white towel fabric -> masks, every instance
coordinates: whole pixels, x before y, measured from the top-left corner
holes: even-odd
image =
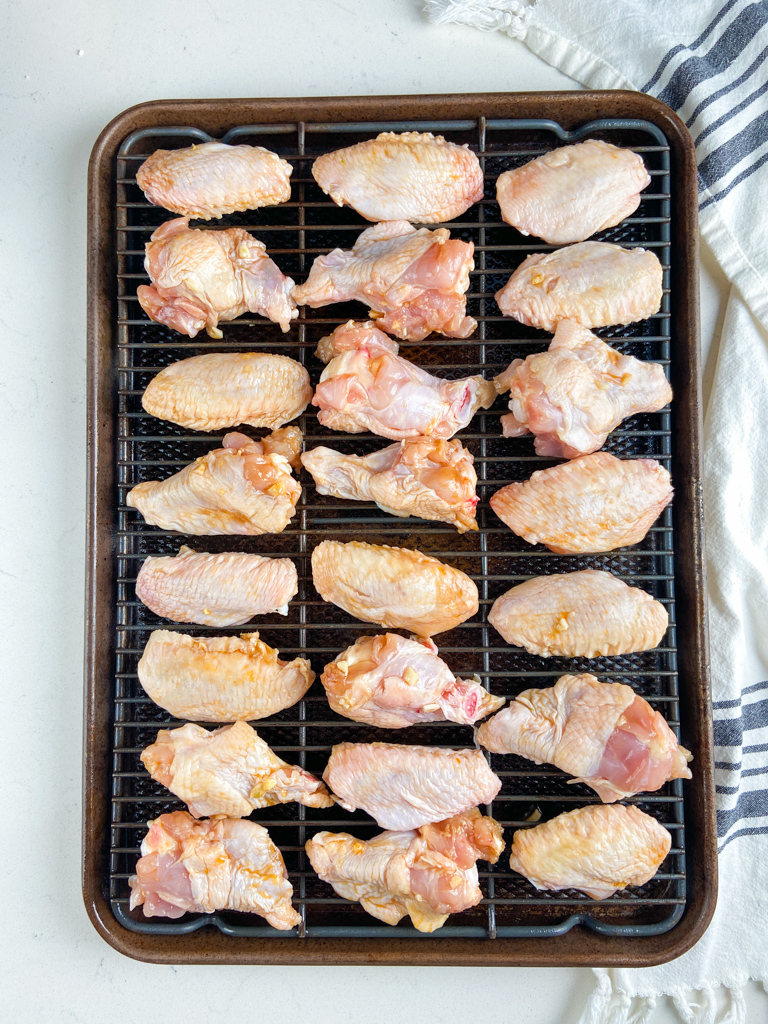
[[[513,0],[428,0],[430,19],[507,32],[570,77],[590,88],[620,88],[649,92],[676,109],[691,130],[697,148],[700,196],[700,228],[732,286],[718,350],[716,375],[706,413],[704,437],[704,493],[715,734],[720,879],[718,905],[710,929],[691,951],[669,964],[650,969],[597,971],[598,983],[582,1018],[582,1024],[645,1024],[659,995],[671,995],[685,1024],[714,1024],[718,1013],[716,987],[727,987],[722,1023],[743,1024],[747,1015],[741,990],[749,978],[768,984],[768,102],[768,0],[539,0],[530,6]]]

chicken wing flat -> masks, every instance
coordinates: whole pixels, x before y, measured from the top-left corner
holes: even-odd
[[[430,639],[410,640],[396,634],[361,638],[326,666],[321,677],[331,708],[346,718],[387,729],[398,729],[422,722],[447,720],[461,724],[472,724],[502,706],[505,699],[491,696],[477,680],[458,679],[438,656],[438,649]]]
[[[598,570],[583,571],[535,577],[509,590],[494,602],[488,620],[508,643],[523,647],[530,653],[544,657],[557,656],[590,658],[649,650],[658,645],[667,630],[668,615],[664,606],[642,590],[629,586],[611,573]]]
[[[526,877],[538,890],[577,889],[596,900],[605,899],[628,886],[641,886],[652,878],[671,848],[671,834],[655,819],[633,806],[615,805],[591,805],[563,813],[542,824],[515,832],[510,855],[510,868]]]
[[[640,155],[598,140],[588,140],[582,143],[557,148],[517,168],[505,172],[497,179],[497,197],[503,219],[525,235],[534,235],[551,244],[564,245],[583,241],[595,233],[618,224],[636,210],[640,202],[640,192],[650,183],[651,178]]]
[[[589,331],[572,321],[560,321],[548,351],[515,360],[493,381],[500,392],[510,391],[510,414],[501,418],[504,437],[514,437],[534,433],[536,453],[546,456],[572,458],[595,451],[603,445],[609,433],[627,417],[636,413],[658,411],[672,400],[672,391],[661,365],[619,353]]]
[[[483,753],[477,749],[454,749],[381,743],[344,743],[334,745],[323,778],[341,806],[350,811],[362,809],[372,816],[382,828],[397,830],[412,829],[462,813],[477,805],[490,803],[501,789],[501,781],[490,769]]]
[[[298,766],[293,766],[281,760],[247,723],[241,720],[211,732],[191,722],[175,730],[160,730],[154,743],[141,752],[141,760],[151,777],[185,802],[194,817],[221,815],[232,817],[248,816],[256,809],[294,801],[310,807],[330,807],[334,804],[322,782]]]
[[[360,903],[370,915],[394,926],[407,914],[418,931],[431,932],[442,926],[450,915],[478,904],[482,898],[476,864],[479,858],[495,864],[504,848],[501,826],[492,818],[482,816],[476,807],[458,816],[412,831],[382,833],[369,841],[362,841],[346,833],[319,832],[305,844],[313,870],[342,897]]]
[[[253,535],[282,532],[295,514],[295,506],[301,494],[301,487],[291,474],[291,467],[286,455],[273,451],[269,453],[270,441],[257,442],[243,434],[231,433],[225,436],[222,448],[214,450],[165,480],[139,483],[127,494],[126,505],[137,508],[148,523],[164,529],[192,535]]]
[[[425,436],[447,439],[468,425],[478,408],[490,408],[496,393],[493,383],[478,375],[457,380],[439,379],[397,355],[397,343],[370,323],[350,321],[319,342],[317,355],[328,363],[316,388],[312,404],[319,408],[318,421],[328,428],[353,433],[368,431],[395,440]]]
[[[211,338],[220,339],[224,336],[218,327],[219,322],[230,321],[247,312],[257,313],[278,324],[285,333],[298,312],[291,296],[294,281],[283,275],[275,263],[266,255],[266,246],[240,227],[221,230],[189,228],[188,217],[165,222],[152,235],[146,246],[145,268],[152,284],[138,286],[137,296],[141,306],[150,318],[194,338],[204,327]]]
[[[293,288],[293,301],[315,308],[338,302],[358,301],[366,304],[372,315],[378,313],[377,326],[401,339],[422,340],[433,330],[450,337],[467,338],[478,325],[474,319],[466,316],[466,292],[469,286],[469,274],[473,269],[473,243],[450,238],[448,229],[416,229],[405,220],[376,224],[362,233],[351,250],[336,249],[315,259],[306,283]]]
[[[302,463],[313,477],[318,493],[350,500],[372,500],[384,511],[397,516],[411,516],[454,524],[460,533],[477,529],[475,511],[478,500],[475,491],[477,479],[471,453],[462,446],[460,441],[429,437],[417,437],[404,440],[365,457],[344,454],[325,447],[318,447],[302,454]]]
[[[673,492],[668,471],[659,462],[649,459],[621,460],[606,452],[597,452],[551,468],[534,472],[528,481],[506,485],[491,497],[490,504],[496,514],[517,534],[532,544],[543,543],[556,554],[569,554],[604,552],[639,543],[671,500]]]
[[[311,557],[313,584],[323,600],[333,603],[358,619],[387,627],[408,630],[423,638],[454,628],[477,612],[479,605],[477,587],[465,573],[416,550],[358,542],[322,541],[313,551]]]
[[[182,546],[177,556],[148,557],[141,566],[136,581],[136,593],[140,600],[156,614],[174,621],[220,627],[244,624],[255,616],[276,612],[287,616],[289,601],[298,593],[298,580],[295,565],[289,558],[274,558],[239,552],[226,552],[218,554],[198,553],[186,546]]]
[[[658,312],[662,297],[662,267],[654,253],[640,248],[630,250],[608,243],[587,241],[546,254],[536,253],[527,257],[495,297],[502,313],[524,324],[553,332],[560,320],[569,319],[589,328],[620,324],[624,325],[642,320]]]
[[[244,424],[275,429],[301,415],[309,403],[313,394],[307,371],[300,363],[284,355],[253,353],[213,353],[196,356],[176,362],[163,369],[151,380],[142,397],[142,406],[152,416],[178,424],[192,430],[213,431]]]
[[[292,904],[293,889],[289,881],[281,853],[271,840],[266,829],[252,821],[225,818],[215,820],[197,821],[184,811],[164,814],[150,823],[149,830],[141,845],[141,857],[136,864],[136,874],[128,881],[131,888],[130,909],[143,905],[144,917],[180,918],[184,913],[212,913],[217,910],[232,910],[258,914],[277,930],[289,930],[301,921]]]
[[[371,222],[403,220],[424,223],[438,223],[457,217],[482,198],[484,193],[483,176],[477,156],[465,146],[459,146],[431,133],[406,132],[399,134],[385,131],[376,138],[317,157],[311,171],[321,188],[339,206],[347,204]]]
[[[691,752],[682,747],[662,716],[628,686],[618,683],[603,683],[590,674],[562,676],[552,688],[525,690],[506,708],[480,726],[476,733],[476,741],[492,752],[517,754],[538,763],[550,763],[590,786],[606,804],[640,793],[654,791],[671,779],[692,777],[687,765],[692,758]]]
[[[241,145],[231,146],[216,141],[175,150],[157,150],[139,167],[135,180],[150,202],[178,214],[205,220],[233,213],[283,203],[290,198],[290,177],[293,167],[273,152],[258,146]]]
[[[315,677],[307,659],[297,658],[290,662],[280,660],[278,651],[261,642],[258,632],[237,636],[196,637],[172,631],[155,630],[151,634],[138,665],[139,680],[147,695],[157,704],[179,719],[222,723],[265,718],[295,704],[308,690]]]

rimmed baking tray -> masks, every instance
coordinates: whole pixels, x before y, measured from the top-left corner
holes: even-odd
[[[612,92],[340,99],[159,102],[130,109],[105,128],[93,151],[89,176],[89,547],[85,698],[84,893],[89,915],[104,938],[127,955],[159,962],[457,964],[651,964],[674,958],[695,942],[711,917],[717,887],[701,536],[695,159],[690,136],[669,108],[641,94]],[[640,546],[600,556],[559,556],[525,544],[495,518],[486,501],[497,487],[550,463],[535,456],[531,441],[500,438],[501,399],[459,435],[476,457],[480,531],[461,535],[441,524],[396,519],[369,505],[318,496],[307,473],[297,515],[283,535],[257,538],[186,538],[148,526],[124,504],[125,492],[141,480],[164,477],[215,446],[220,437],[185,430],[147,416],[139,405],[142,391],[157,369],[185,356],[222,349],[284,352],[306,364],[315,383],[322,368],[312,353],[320,337],[348,318],[366,315],[357,303],[303,311],[287,336],[264,320],[243,318],[224,326],[224,340],[188,339],[146,319],[134,297],[143,272],[143,246],[153,229],[172,215],[147,203],[134,181],[137,166],[150,152],[214,138],[266,145],[294,163],[290,203],[225,218],[220,227],[240,223],[262,239],[284,272],[302,281],[316,254],[350,244],[367,223],[347,208],[339,210],[317,189],[309,169],[317,154],[390,130],[432,130],[478,151],[486,177],[486,199],[446,226],[477,248],[467,307],[480,326],[466,342],[434,337],[402,348],[403,355],[445,377],[498,373],[513,358],[546,348],[549,336],[501,317],[492,295],[528,253],[550,248],[502,224],[495,201],[495,180],[501,171],[563,142],[599,137],[641,151],[653,178],[635,215],[598,238],[654,249],[665,267],[665,297],[660,314],[640,324],[600,331],[616,348],[665,365],[676,395],[671,410],[631,418],[611,435],[605,449],[626,457],[652,456],[672,468],[675,501]],[[303,922],[292,933],[277,933],[258,918],[230,913],[151,922],[127,908],[128,885],[147,820],[180,805],[144,772],[137,755],[171,719],[145,697],[136,677],[136,662],[153,627],[170,628],[136,600],[133,581],[143,558],[191,543],[199,550],[246,550],[294,557],[301,585],[288,617],[265,616],[252,626],[287,658],[306,653],[316,671],[358,636],[378,631],[323,603],[310,584],[309,554],[323,536],[417,547],[465,570],[478,581],[482,606],[476,619],[439,638],[442,653],[456,673],[477,673],[492,691],[510,697],[532,685],[550,685],[563,671],[593,671],[601,678],[628,682],[662,712],[694,754],[694,779],[633,800],[672,831],[673,850],[651,883],[596,904],[575,892],[538,893],[506,864],[480,865],[484,902],[426,937],[403,922],[395,929],[382,925],[316,879],[303,853],[303,841],[320,828],[352,831],[364,839],[378,830],[366,815],[287,805],[254,813],[282,848]],[[658,597],[670,610],[670,629],[658,649],[621,658],[540,660],[507,646],[485,622],[490,603],[513,583],[534,575],[590,567],[607,569]],[[320,774],[332,743],[345,739],[468,745],[471,731],[442,722],[387,734],[334,716],[317,682],[302,702],[258,726],[259,733],[284,757]],[[490,810],[510,832],[540,814],[544,819],[596,798],[549,766],[491,755],[504,787]],[[319,426],[312,409],[299,420],[309,448],[321,442],[356,454],[376,450],[387,442],[368,435],[337,435]],[[190,626],[170,626],[189,633],[234,632]]]

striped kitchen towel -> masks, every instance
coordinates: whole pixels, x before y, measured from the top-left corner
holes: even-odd
[[[675,109],[690,129],[698,152],[700,228],[732,286],[718,347],[716,372],[706,413],[704,439],[704,489],[714,722],[720,879],[718,905],[710,928],[694,949],[670,964],[650,969],[598,971],[598,985],[582,1017],[582,1024],[651,1024],[656,997],[672,995],[683,1022],[714,1024],[720,1011],[728,1024],[743,1024],[746,1018],[742,989],[750,977],[768,984],[768,0],[541,0],[529,5],[512,0],[430,0],[426,7],[432,20],[506,32],[573,79],[591,88],[620,88],[649,92]],[[725,986],[725,1010],[718,1009],[717,986]]]

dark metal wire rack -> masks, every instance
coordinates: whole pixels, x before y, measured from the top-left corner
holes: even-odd
[[[110,875],[105,879],[114,913],[125,927],[138,932],[183,933],[213,925],[229,936],[273,936],[290,942],[307,936],[441,938],[559,936],[578,923],[605,935],[656,935],[671,929],[682,916],[686,897],[683,788],[679,780],[630,801],[658,818],[673,834],[672,850],[657,875],[647,884],[596,904],[576,891],[541,893],[509,869],[506,853],[495,867],[480,862],[483,902],[424,937],[406,922],[392,930],[338,896],[311,872],[303,842],[321,828],[351,831],[362,838],[370,838],[379,828],[362,812],[310,809],[293,803],[254,812],[282,850],[302,922],[291,932],[277,932],[249,914],[187,915],[179,921],[144,920],[140,910],[128,911],[129,880],[148,820],[182,805],[143,770],[140,751],[154,740],[157,729],[177,723],[145,696],[136,676],[137,662],[153,628],[204,634],[256,630],[286,658],[309,656],[318,675],[325,663],[360,636],[380,631],[321,601],[311,583],[310,552],[323,537],[416,547],[466,571],[479,584],[480,610],[475,619],[438,638],[441,654],[457,675],[477,673],[491,692],[510,698],[530,686],[549,686],[564,672],[591,671],[603,680],[627,682],[665,716],[679,736],[673,514],[670,506],[639,546],[602,555],[557,556],[542,547],[528,546],[493,515],[487,500],[497,488],[554,462],[536,456],[530,439],[501,439],[499,417],[507,410],[502,398],[458,435],[474,456],[478,475],[478,531],[459,535],[453,528],[416,519],[396,519],[370,503],[353,503],[316,494],[311,477],[304,470],[297,514],[283,534],[263,537],[187,537],[150,526],[125,504],[126,491],[143,480],[164,478],[219,444],[221,436],[200,434],[149,417],[141,407],[141,394],[157,370],[182,358],[214,350],[279,351],[305,363],[315,384],[323,366],[313,356],[318,339],[349,318],[365,319],[366,310],[356,302],[300,312],[288,335],[274,324],[246,316],[223,326],[224,340],[188,339],[146,317],[136,300],[136,286],[144,281],[144,243],[169,212],[149,205],[135,183],[136,167],[155,149],[180,147],[211,139],[195,127],[143,129],[125,139],[116,159],[118,516],[115,524],[117,566]],[[596,238],[655,251],[664,266],[664,298],[660,313],[628,328],[615,327],[598,332],[621,351],[661,363],[669,374],[670,157],[666,136],[656,125],[640,120],[597,120],[570,132],[551,120],[477,120],[374,123],[288,123],[234,127],[222,139],[269,147],[291,162],[294,172],[289,203],[224,218],[205,227],[243,226],[264,241],[283,272],[303,282],[314,257],[335,247],[349,247],[368,223],[348,208],[338,209],[318,188],[309,168],[317,155],[393,129],[437,132],[458,143],[468,143],[483,164],[486,197],[449,226],[452,235],[475,243],[476,262],[468,294],[468,312],[479,321],[468,341],[429,337],[424,343],[403,344],[401,354],[434,373],[451,378],[503,370],[511,360],[546,348],[550,336],[503,318],[492,296],[529,253],[556,248],[528,238],[503,223],[495,200],[495,180],[501,172],[563,143],[595,137],[641,152],[652,178],[636,214]],[[549,659],[546,661],[506,645],[486,621],[490,605],[507,588],[534,575],[600,567],[649,592],[669,609],[670,627],[662,643],[652,651],[605,659]],[[287,617],[265,616],[247,627],[214,629],[167,623],[138,602],[133,586],[140,563],[149,554],[175,554],[184,542],[201,551],[239,550],[293,557],[299,571],[299,592]],[[472,746],[472,730],[449,723],[431,723],[389,733],[335,716],[318,680],[298,705],[257,723],[258,731],[280,756],[321,775],[332,744],[345,740]],[[536,766],[516,756],[487,755],[504,786],[489,810],[505,827],[508,844],[513,830],[598,799],[590,790],[550,766]],[[623,457],[653,457],[670,467],[672,415],[669,410],[631,417],[610,435],[604,449]],[[308,447],[328,443],[342,451],[366,454],[390,442],[368,435],[335,434],[319,425],[312,407],[299,420]]]

